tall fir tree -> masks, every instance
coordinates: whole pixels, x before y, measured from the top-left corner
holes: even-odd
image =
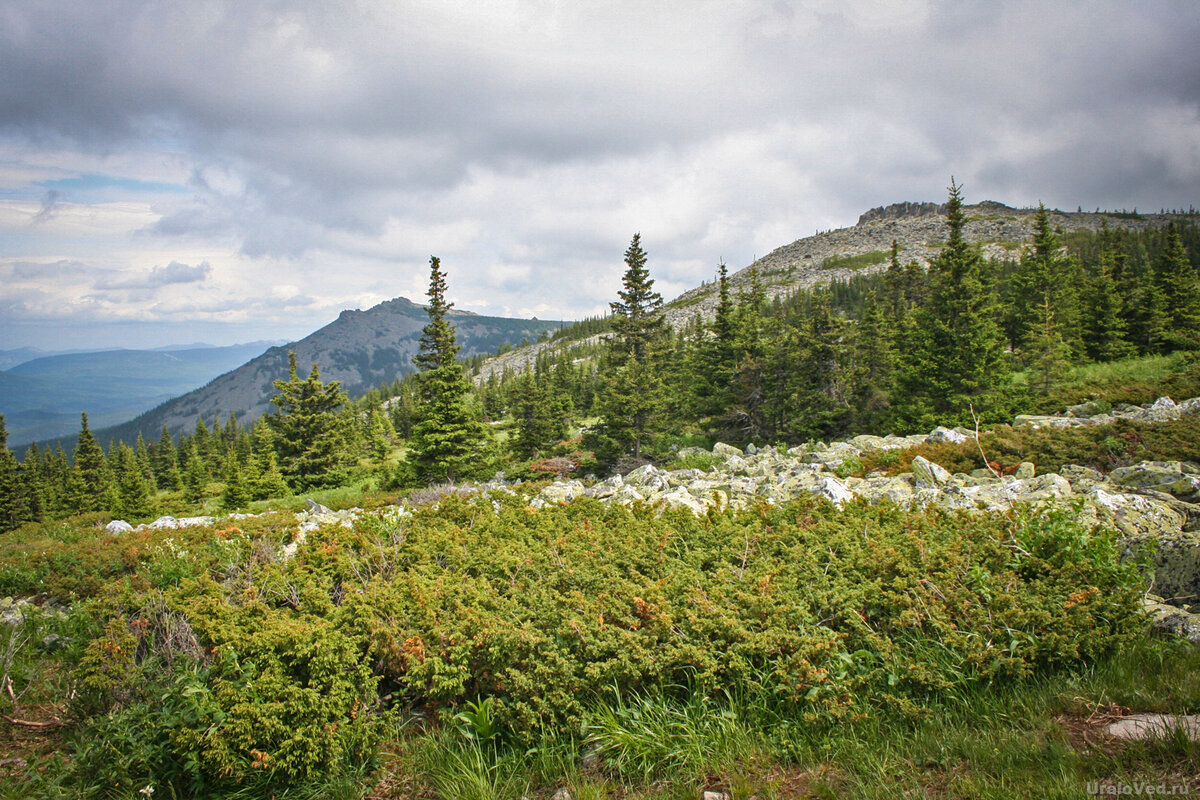
[[[978,249],[967,242],[964,235],[966,219],[962,206],[961,188],[952,179],[945,217],[949,232],[947,243],[931,262],[929,273],[929,295],[923,304],[914,308],[906,321],[903,353],[898,378],[898,397],[903,398],[902,418],[909,423],[920,426],[954,420],[965,422],[970,419],[971,406],[980,407],[1008,378],[1003,334],[996,320],[995,300],[983,277],[984,263]]]
[[[537,457],[556,444],[566,438],[571,401],[569,395],[555,389],[546,370],[537,370],[533,373],[527,373],[519,378],[514,389],[513,415],[516,427],[511,442],[511,449],[516,457],[522,459]]]
[[[172,491],[177,491],[182,488],[183,483],[178,461],[177,449],[166,425],[163,424],[158,442],[154,446],[151,456],[151,462],[157,487],[161,490]]]
[[[184,479],[184,496],[189,502],[198,503],[203,499],[207,492],[209,474],[204,460],[199,454],[194,437],[188,441],[186,452],[187,456]]]
[[[1133,354],[1134,349],[1127,339],[1127,329],[1122,300],[1117,279],[1119,253],[1113,238],[1105,225],[1099,236],[1099,252],[1082,294],[1082,333],[1085,356],[1093,360],[1103,362],[1113,361]]]
[[[281,470],[290,485],[297,490],[337,485],[345,478],[348,460],[342,432],[342,424],[336,413],[347,399],[339,381],[324,383],[320,378],[318,365],[314,363],[307,379],[299,378],[295,352],[289,354],[289,378],[273,382],[278,393],[271,400],[278,410],[266,417],[274,433]]]
[[[244,507],[249,504],[251,497],[251,491],[244,478],[241,466],[235,452],[227,453],[224,475],[225,485],[222,494],[222,507],[226,510],[235,511]]]
[[[261,418],[255,422],[250,434],[251,446],[250,466],[247,479],[251,499],[256,500],[288,496],[289,488],[278,468],[274,433],[265,418]]]
[[[1163,248],[1154,262],[1154,281],[1163,301],[1163,311],[1155,338],[1162,342],[1165,348],[1194,348],[1200,345],[1200,277],[1188,258],[1177,225],[1172,221],[1165,230]]]
[[[1045,360],[1047,336],[1065,342],[1073,351],[1080,346],[1080,321],[1078,287],[1081,281],[1077,263],[1064,253],[1060,239],[1050,224],[1048,211],[1040,203],[1034,219],[1034,234],[1031,246],[1025,250],[1009,283],[1009,297],[1003,317],[1005,331],[1012,349],[1026,363],[1036,360]],[[1038,349],[1033,346],[1035,339],[1039,344]]]
[[[122,442],[118,444],[113,464],[114,479],[110,486],[109,508],[114,514],[124,518],[132,519],[150,516],[153,510],[150,494],[150,485],[143,472],[134,450]]]
[[[665,402],[665,388],[660,371],[663,344],[667,338],[667,329],[661,312],[662,296],[653,289],[654,282],[646,266],[647,256],[641,247],[639,234],[635,234],[625,253],[626,268],[617,301],[610,303],[612,332],[606,357],[606,377],[596,399],[596,408],[602,420],[588,433],[585,441],[602,463],[612,464],[625,455],[639,461],[653,441],[657,424]]]
[[[104,452],[89,429],[87,413],[82,413],[81,418],[81,428],[74,454],[74,465],[68,493],[68,503],[75,512],[97,511],[102,509],[107,505],[111,476]]]
[[[447,316],[454,304],[446,300],[446,282],[437,257],[431,257],[427,312],[429,320],[423,329],[418,352],[413,361],[420,371],[417,377],[417,399],[410,443],[413,463],[417,478],[424,483],[451,482],[477,476],[488,466],[489,430],[480,420],[480,416],[468,401],[470,386],[463,367],[456,357],[459,351],[455,330]]]
[[[6,428],[4,416],[0,414],[0,531],[11,530],[31,518],[31,510],[28,495],[20,466],[12,452],[8,449]]]
[[[702,425],[710,425],[727,410],[732,400],[731,385],[732,373],[735,363],[735,308],[730,293],[727,266],[722,262],[718,267],[718,301],[711,323],[700,328],[689,351],[690,361],[690,391],[692,398],[692,412]]]

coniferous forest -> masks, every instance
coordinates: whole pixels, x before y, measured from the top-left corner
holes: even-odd
[[[701,513],[584,500],[541,508],[530,501],[553,478],[625,474],[647,463],[682,469],[709,463],[715,443],[778,447],[947,426],[975,432],[970,442],[937,453],[957,469],[1077,464],[1100,473],[1138,461],[1173,461],[1200,475],[1200,430],[1184,422],[1033,432],[1007,427],[1014,416],[1200,394],[1200,229],[1193,214],[1177,214],[1163,227],[1060,231],[1039,207],[1031,241],[992,259],[966,235],[968,212],[952,180],[944,218],[948,238],[926,265],[906,258],[897,242],[878,268],[821,286],[782,293],[755,273],[736,283],[717,265],[712,312],[672,326],[654,280],[653,244],[633,234],[610,313],[546,335],[524,369],[493,369],[485,358],[460,359],[453,320],[453,272],[431,257],[427,315],[413,374],[354,398],[292,354],[288,378],[274,382],[273,411],[247,425],[235,417],[196,420],[194,431],[131,442],[98,442],[84,412],[74,450],[34,446],[14,455],[0,429],[0,611],[0,766],[12,777],[0,797],[552,798],[683,797],[1083,796],[1088,780],[1192,780],[1200,751],[1185,735],[1133,748],[1075,746],[1121,708],[1200,709],[1200,656],[1195,645],[1153,637],[1140,610],[1151,553],[1134,553],[1113,530],[1088,525],[1071,504],[980,514],[812,499]],[[847,474],[898,468],[894,455],[846,465]],[[188,525],[147,523],[165,515],[193,518]],[[329,521],[353,506],[372,513]]]
[[[6,453],[0,516],[5,527],[99,510],[129,519],[178,512],[203,502],[228,511],[291,492],[367,481],[389,490],[490,476],[500,471],[529,477],[566,468],[601,473],[667,457],[683,443],[796,444],[863,433],[916,432],[942,425],[1004,422],[1023,412],[1058,408],[1057,389],[1076,365],[1195,351],[1200,344],[1200,230],[1187,214],[1161,229],[1057,233],[1040,208],[1031,244],[1010,260],[986,260],[962,232],[965,220],[959,188],[952,185],[947,208],[948,243],[927,268],[904,260],[894,246],[885,271],[771,299],[752,275],[748,288],[730,291],[725,265],[718,266],[716,313],[675,330],[664,324],[646,253],[636,235],[625,254],[626,273],[609,317],[569,325],[552,338],[561,345],[538,355],[531,370],[468,381],[485,359],[457,360],[446,275],[435,260],[418,373],[350,400],[335,383],[322,384],[317,363],[303,380],[293,359],[290,380],[277,383],[274,412],[245,427],[235,418],[197,419],[194,432],[173,438],[164,430],[156,441],[112,442],[105,451],[89,430],[85,413],[74,452],[30,446],[23,454]],[[581,427],[587,429],[581,441],[567,441]]]

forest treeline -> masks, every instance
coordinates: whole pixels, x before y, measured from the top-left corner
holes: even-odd
[[[963,234],[966,221],[960,188],[952,184],[946,211],[949,241],[927,267],[904,259],[894,243],[887,269],[824,287],[771,298],[754,276],[734,294],[724,265],[718,266],[716,314],[674,330],[667,326],[639,235],[625,253],[626,272],[611,314],[563,328],[527,372],[491,374],[477,385],[468,381],[483,359],[460,360],[448,311],[446,276],[436,258],[431,261],[430,317],[415,361],[420,371],[351,401],[336,382],[321,382],[318,364],[305,376],[292,357],[289,380],[276,382],[275,410],[246,427],[235,418],[198,420],[194,431],[174,439],[165,428],[157,441],[117,442],[106,453],[89,430],[85,414],[74,453],[30,446],[19,461],[8,449],[0,416],[0,530],[31,521],[99,510],[132,519],[218,500],[223,509],[322,487],[368,482],[391,489],[490,476],[501,469],[519,477],[617,469],[664,457],[681,444],[797,443],[863,432],[914,432],[942,425],[1003,421],[1052,391],[1074,365],[1200,348],[1200,231],[1187,215],[1158,229],[1060,233],[1040,207],[1031,243],[1012,259],[987,259]]]

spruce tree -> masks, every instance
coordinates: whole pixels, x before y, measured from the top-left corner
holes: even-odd
[[[1103,362],[1113,361],[1133,354],[1134,349],[1127,339],[1127,330],[1116,275],[1118,254],[1111,236],[1106,235],[1106,228],[1099,236],[1100,251],[1083,293],[1082,335],[1085,353],[1088,358]]]
[[[124,443],[119,443],[114,460],[113,471],[115,479],[111,485],[111,498],[109,506],[113,514],[128,519],[147,517],[152,513],[152,505],[150,497],[150,485],[143,473],[134,450]]]
[[[885,419],[889,407],[897,358],[895,339],[894,308],[888,308],[882,303],[878,302],[874,291],[870,291],[865,301],[862,315],[853,331],[852,345],[854,365],[851,370],[852,396],[860,428],[874,430]]]
[[[245,478],[248,485],[251,499],[256,500],[287,496],[290,490],[278,468],[274,433],[265,418],[261,418],[254,423],[249,437],[251,450],[249,465]]]
[[[1154,280],[1163,302],[1163,311],[1155,338],[1168,347],[1194,347],[1200,343],[1200,278],[1195,267],[1190,263],[1177,226],[1173,221],[1166,227],[1164,247],[1154,262]]]
[[[654,288],[646,265],[647,257],[640,244],[640,234],[635,234],[625,253],[626,268],[617,301],[610,303],[612,317],[606,364],[606,377],[595,402],[602,421],[589,432],[585,441],[602,463],[611,464],[625,455],[639,461],[654,438],[656,425],[664,405],[666,391],[660,370],[662,359],[661,349],[666,337],[666,325],[661,313],[662,297]]]
[[[185,498],[192,503],[199,503],[207,492],[209,474],[207,468],[196,447],[195,438],[188,441],[187,458],[184,480]]]
[[[538,371],[533,374],[527,373],[520,378],[514,388],[513,414],[516,426],[510,449],[518,459],[534,458],[566,437],[570,402],[570,397],[555,390],[546,372]]]
[[[731,378],[735,363],[735,308],[730,294],[727,267],[722,262],[718,267],[718,301],[713,318],[710,324],[701,328],[689,353],[691,360],[691,379],[690,384],[693,414],[703,424],[719,417],[727,410],[731,402]]]
[[[274,433],[281,470],[290,485],[297,490],[336,485],[344,479],[348,461],[341,424],[336,412],[347,399],[339,381],[324,383],[320,378],[318,365],[314,363],[308,377],[303,379],[298,376],[296,355],[293,351],[289,355],[289,376],[287,380],[277,380],[273,383],[278,393],[271,400],[278,410],[266,418]]]
[[[89,429],[87,413],[81,413],[81,428],[74,454],[74,466],[68,492],[68,504],[76,512],[97,511],[106,507],[111,480],[110,473],[104,452]]]
[[[1079,343],[1079,327],[1078,286],[1080,279],[1076,263],[1063,253],[1060,239],[1050,226],[1048,211],[1040,204],[1034,220],[1034,234],[1032,244],[1023,254],[1010,283],[1004,326],[1012,348],[1026,363],[1044,358],[1049,319],[1053,320],[1054,333],[1050,336],[1073,346]],[[1035,339],[1042,345],[1035,351],[1032,346]]]
[[[447,316],[454,305],[446,300],[446,282],[437,257],[431,257],[427,312],[429,320],[422,332],[418,352],[413,361],[420,371],[417,377],[417,401],[410,445],[417,477],[425,483],[450,482],[476,476],[486,467],[486,453],[489,442],[489,432],[468,402],[470,386],[463,367],[457,359],[459,349],[454,328]]]
[[[229,452],[227,458],[224,474],[225,484],[222,494],[222,507],[229,511],[235,511],[248,505],[251,498],[251,492],[245,481],[236,453]]]
[[[177,491],[182,488],[182,477],[179,469],[177,449],[165,423],[158,441],[154,447],[151,456],[151,461],[157,486],[160,490]]]
[[[984,262],[977,248],[965,241],[961,189],[952,180],[947,208],[948,242],[930,264],[928,297],[906,320],[903,355],[900,367],[897,397],[904,402],[903,416],[910,424],[922,425],[969,421],[971,406],[980,407],[1007,379],[1003,336],[995,317],[995,302],[983,278]]]
[[[0,414],[0,531],[10,530],[31,518],[31,510],[20,467],[7,445],[7,434],[4,416]]]

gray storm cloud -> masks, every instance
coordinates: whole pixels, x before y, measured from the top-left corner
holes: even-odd
[[[169,290],[195,281],[243,292],[213,250],[253,263],[265,282],[294,284],[331,305],[419,292],[430,252],[442,255],[460,297],[478,311],[572,317],[602,311],[620,279],[620,254],[636,229],[674,287],[709,279],[718,258],[735,267],[814,230],[851,224],[865,208],[901,200],[940,200],[953,173],[969,199],[1067,207],[1186,207],[1200,198],[1200,20],[1194,2],[1086,3],[845,0],[572,4],[524,0],[458,6],[432,0],[348,3],[110,0],[66,4],[28,0],[0,8],[0,166],[7,147],[54,153],[30,168],[65,170],[64,160],[138,155],[182,164],[187,192],[146,202],[154,214],[137,243],[180,261],[139,275],[122,268],[96,277],[95,289]],[[28,191],[30,212],[49,224],[62,216],[45,190],[15,182],[10,192]],[[48,261],[69,258],[41,233],[25,252]]]
[[[205,261],[194,266],[171,261],[167,266],[156,267],[147,272],[128,274],[109,275],[93,283],[96,290],[153,289],[176,284],[186,284],[204,281],[212,272],[212,266]]]

